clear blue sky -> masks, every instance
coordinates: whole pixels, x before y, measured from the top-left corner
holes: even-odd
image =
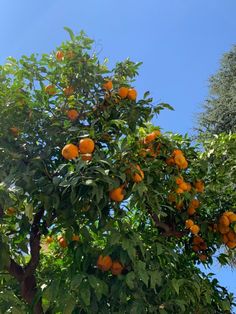
[[[0,41],[1,45],[0,64],[2,64],[9,55],[16,57],[33,52],[48,52],[68,37],[62,28],[67,25],[76,32],[82,29],[96,42],[97,50],[101,51],[101,58],[108,57],[111,65],[128,57],[135,61],[143,61],[136,87],[140,94],[149,89],[156,102],[162,101],[167,102],[175,107],[175,112],[166,111],[161,114],[156,123],[164,129],[181,133],[192,132],[196,119],[196,115],[201,109],[201,105],[208,92],[208,78],[217,71],[222,54],[230,49],[236,42],[236,0],[228,0],[121,0],[117,1],[107,0],[53,0],[49,1],[15,0],[2,0],[0,14]],[[216,264],[212,269],[220,280],[220,282],[236,294],[236,273],[226,269],[221,270]]]

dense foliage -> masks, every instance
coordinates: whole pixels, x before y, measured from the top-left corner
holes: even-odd
[[[198,151],[189,138],[170,133],[164,134],[150,122],[164,108],[173,109],[165,103],[154,105],[148,91],[141,97],[134,88],[139,65],[129,60],[117,63],[114,69],[109,71],[105,62],[101,63],[93,51],[92,41],[82,33],[77,37],[68,29],[71,38],[50,54],[25,56],[18,60],[10,57],[6,64],[0,67],[0,113],[4,120],[0,126],[0,307],[2,313],[193,313],[230,313],[233,302],[232,296],[212,278],[203,274],[197,264],[211,265],[213,254],[217,254],[220,263],[227,263],[227,257],[219,251],[223,242],[232,249],[236,246],[235,188],[224,182],[224,166],[214,182],[212,174],[215,170],[209,159],[211,154]],[[218,148],[213,147],[220,155],[222,146],[219,141]],[[228,163],[226,171],[234,171]]]

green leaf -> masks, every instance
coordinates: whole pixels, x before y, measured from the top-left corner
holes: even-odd
[[[69,34],[72,41],[75,39],[75,36],[73,32],[70,28],[66,27],[64,27],[64,31],[65,29]]]
[[[76,304],[76,302],[75,298],[70,295],[70,297],[69,295],[65,301],[65,308],[64,306],[63,314],[71,314],[73,311]]]
[[[90,304],[90,299],[91,295],[90,286],[88,282],[89,281],[83,281],[80,286],[79,289],[79,294],[82,300],[86,306],[89,306]]]
[[[177,294],[178,296],[179,294],[179,281],[177,279],[173,278],[171,281],[172,286]]]
[[[135,285],[134,286],[134,282],[136,278],[135,273],[132,271],[130,272],[126,275],[125,280],[127,285],[130,289],[134,289]]]
[[[149,278],[148,272],[146,270],[146,264],[144,262],[140,261],[138,261],[136,265],[137,272],[139,277],[144,283],[147,287],[148,286]]]

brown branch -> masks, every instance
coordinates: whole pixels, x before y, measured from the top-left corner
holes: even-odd
[[[32,275],[36,269],[39,263],[40,253],[40,237],[41,237],[39,225],[44,213],[44,209],[42,208],[35,214],[32,226],[31,225],[30,238],[30,244],[31,258],[28,264],[25,268],[25,277]]]

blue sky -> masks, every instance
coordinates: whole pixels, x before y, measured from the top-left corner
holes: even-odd
[[[1,45],[0,64],[4,63],[7,56],[17,57],[24,54],[48,52],[53,49],[68,37],[62,27],[67,26],[78,32],[82,29],[94,40],[101,57],[108,57],[111,65],[128,57],[135,61],[143,61],[143,65],[140,70],[140,75],[135,85],[141,96],[144,91],[149,90],[153,96],[155,102],[166,102],[174,106],[176,112],[164,111],[156,121],[163,129],[181,133],[192,132],[196,119],[197,113],[201,111],[201,105],[208,92],[208,78],[217,71],[222,54],[230,49],[236,42],[236,0],[230,0],[138,0],[121,0],[117,1],[99,0],[66,0],[37,1],[27,0],[2,0],[0,15],[0,41]],[[223,284],[236,294],[236,271],[220,269],[216,264],[212,269]]]

